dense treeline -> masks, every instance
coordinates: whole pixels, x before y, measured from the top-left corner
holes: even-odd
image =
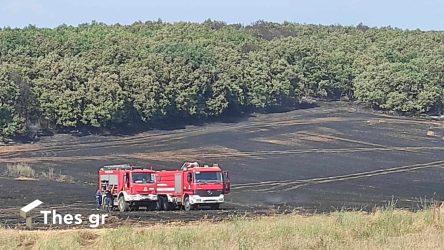
[[[73,27],[63,25],[53,29],[30,27],[19,29],[4,28],[0,30],[0,137],[25,134],[34,129],[52,129],[84,127],[110,128],[125,125],[146,124],[167,118],[192,118],[216,117],[227,113],[237,113],[254,110],[267,110],[298,105],[305,97],[334,99],[345,98],[364,102],[375,108],[411,114],[444,112],[444,32],[407,31],[391,28],[371,28],[361,25],[354,27],[303,25],[287,23],[279,24],[260,22],[250,26],[228,25],[220,22],[208,21],[201,24],[183,23],[170,24],[159,22],[134,23],[128,26],[93,23]]]

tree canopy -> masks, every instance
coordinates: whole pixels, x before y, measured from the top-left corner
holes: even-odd
[[[254,110],[265,110],[298,105],[304,97],[335,99],[343,97],[365,103],[375,108],[399,112],[403,114],[440,113],[444,112],[444,32],[436,31],[402,30],[394,28],[370,28],[361,24],[355,27],[308,25],[288,23],[279,24],[260,21],[250,26],[232,25],[209,20],[201,24],[189,23],[138,22],[131,25],[107,25],[95,22],[74,27],[63,25],[53,29],[30,26],[22,29],[0,28],[0,138],[28,133],[33,125],[53,129],[82,127],[110,128],[122,125],[145,124],[167,118],[197,118],[216,117],[229,113],[239,113]]]

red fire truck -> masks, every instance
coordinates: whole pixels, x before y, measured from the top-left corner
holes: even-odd
[[[230,182],[228,172],[222,170],[216,163],[211,166],[205,165],[201,166],[196,162],[193,163],[187,162],[178,170],[171,170],[157,171],[156,176],[158,200],[158,206],[164,210],[170,210],[178,207],[182,207],[187,211],[202,205],[209,206],[213,209],[218,209],[220,204],[224,202],[224,195],[230,193]]]
[[[156,191],[155,171],[141,167],[133,166],[127,164],[123,165],[114,165],[101,167],[98,173],[98,183],[99,187],[102,191],[103,200],[102,204],[106,204],[106,190],[110,190],[113,198],[111,204],[118,207],[121,212],[127,211],[131,209],[135,210],[142,206],[149,208],[156,208],[158,204],[158,199]]]

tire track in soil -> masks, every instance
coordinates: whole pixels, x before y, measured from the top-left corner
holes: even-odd
[[[17,152],[0,152],[0,156],[5,157],[11,157],[23,153],[37,153],[43,151],[50,151],[53,155],[59,152],[69,152],[83,150],[87,149],[92,150],[107,147],[134,146],[149,143],[167,142],[170,140],[177,140],[182,139],[187,136],[195,136],[210,133],[214,133],[240,129],[263,128],[281,126],[304,125],[321,124],[319,123],[332,122],[355,121],[367,122],[369,119],[355,118],[331,117],[326,117],[322,118],[316,118],[300,120],[292,118],[282,119],[273,119],[265,121],[252,121],[247,124],[225,125],[213,127],[208,127],[204,129],[200,128],[191,128],[184,131],[171,132],[156,134],[144,134],[136,136],[132,136],[123,138],[114,138],[99,142],[94,142],[88,141],[84,142],[64,143],[54,143],[48,142],[40,144],[36,144],[38,148],[22,149]]]
[[[328,122],[356,121],[361,122],[366,122],[375,120],[379,121],[403,124],[434,124],[438,122],[423,120],[407,120],[388,116],[379,115],[385,118],[379,119],[374,118],[368,119],[357,118],[327,117],[316,118],[301,120],[293,118],[281,119],[277,118],[265,121],[252,121],[247,124],[225,125],[214,127],[208,127],[204,129],[200,128],[191,128],[184,131],[171,132],[156,134],[144,134],[130,137],[109,139],[99,142],[94,142],[88,141],[84,142],[64,143],[51,143],[35,144],[36,146],[28,149],[22,148],[16,152],[12,151],[0,152],[1,158],[11,158],[16,157],[23,153],[27,153],[40,154],[40,156],[57,156],[57,152],[74,152],[82,150],[89,150],[100,149],[106,147],[107,149],[125,146],[133,146],[142,145],[150,143],[150,146],[161,146],[170,141],[179,140],[189,136],[196,136],[210,133],[214,133],[240,129],[261,129],[271,127],[318,124]],[[321,135],[302,132],[304,134],[355,143],[372,146],[383,147],[387,146],[356,140],[348,139],[330,135]]]
[[[167,160],[173,160],[185,158],[202,159],[222,159],[231,158],[252,157],[252,158],[256,157],[272,155],[302,154],[313,153],[354,153],[363,152],[386,151],[406,151],[419,153],[419,151],[428,150],[444,150],[444,147],[437,147],[432,146],[428,147],[384,147],[380,148],[372,147],[354,148],[332,149],[314,148],[310,149],[278,150],[256,151],[248,151],[228,152],[206,153],[200,153],[203,151],[199,149],[194,150],[196,151],[183,153],[175,151],[165,151],[171,154],[171,158],[162,154],[162,159]],[[137,154],[136,158],[144,160],[156,160],[154,153],[149,153],[145,154]],[[157,152],[156,154],[166,153],[165,152]]]
[[[163,156],[163,161],[175,161],[178,159],[192,158],[197,159],[218,159],[235,158],[252,157],[250,158],[266,156],[297,154],[322,153],[330,154],[343,153],[351,153],[383,151],[405,151],[419,153],[419,151],[430,150],[437,150],[439,151],[444,150],[444,147],[424,146],[426,147],[383,147],[379,148],[375,147],[351,148],[335,149],[323,149],[321,148],[285,150],[255,151],[224,152],[218,153],[200,153],[202,149],[196,149],[196,152],[188,152],[185,154],[175,153],[175,151],[165,151],[167,152],[171,152],[171,157]],[[139,153],[129,154],[116,154],[105,156],[101,155],[79,156],[66,156],[57,157],[59,156],[47,157],[28,157],[6,158],[0,158],[0,163],[14,163],[18,162],[29,163],[52,162],[59,162],[81,160],[118,160],[127,159],[150,160],[156,160],[156,155],[163,152],[158,152],[156,153],[147,153],[143,154]]]
[[[439,168],[444,167],[444,161],[436,161],[434,162],[426,163],[403,166],[384,169],[375,170],[343,175],[325,177],[321,177],[308,179],[295,180],[277,181],[272,181],[252,183],[239,184],[232,187],[232,190],[246,190],[253,189],[250,191],[259,192],[267,192],[290,191],[299,188],[303,186],[320,184],[332,182],[343,181],[376,176],[412,171],[421,169],[432,168]],[[258,189],[258,187],[263,187],[265,188]]]
[[[391,148],[390,146],[386,146],[381,144],[372,143],[359,140],[345,138],[337,136],[331,135],[327,135],[314,133],[304,132],[299,132],[299,134],[317,137],[322,138],[335,140],[347,142],[364,145],[369,146],[371,146],[381,148]],[[401,150],[399,151],[413,152],[415,151],[407,150]]]

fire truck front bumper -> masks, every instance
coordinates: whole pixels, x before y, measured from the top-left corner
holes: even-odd
[[[158,199],[157,195],[153,194],[144,195],[138,194],[134,194],[136,195],[127,195],[127,197],[125,197],[127,201],[157,201]]]
[[[191,205],[192,204],[208,204],[223,203],[224,201],[224,195],[222,194],[218,196],[208,197],[204,197],[197,195],[190,195],[189,197]]]

